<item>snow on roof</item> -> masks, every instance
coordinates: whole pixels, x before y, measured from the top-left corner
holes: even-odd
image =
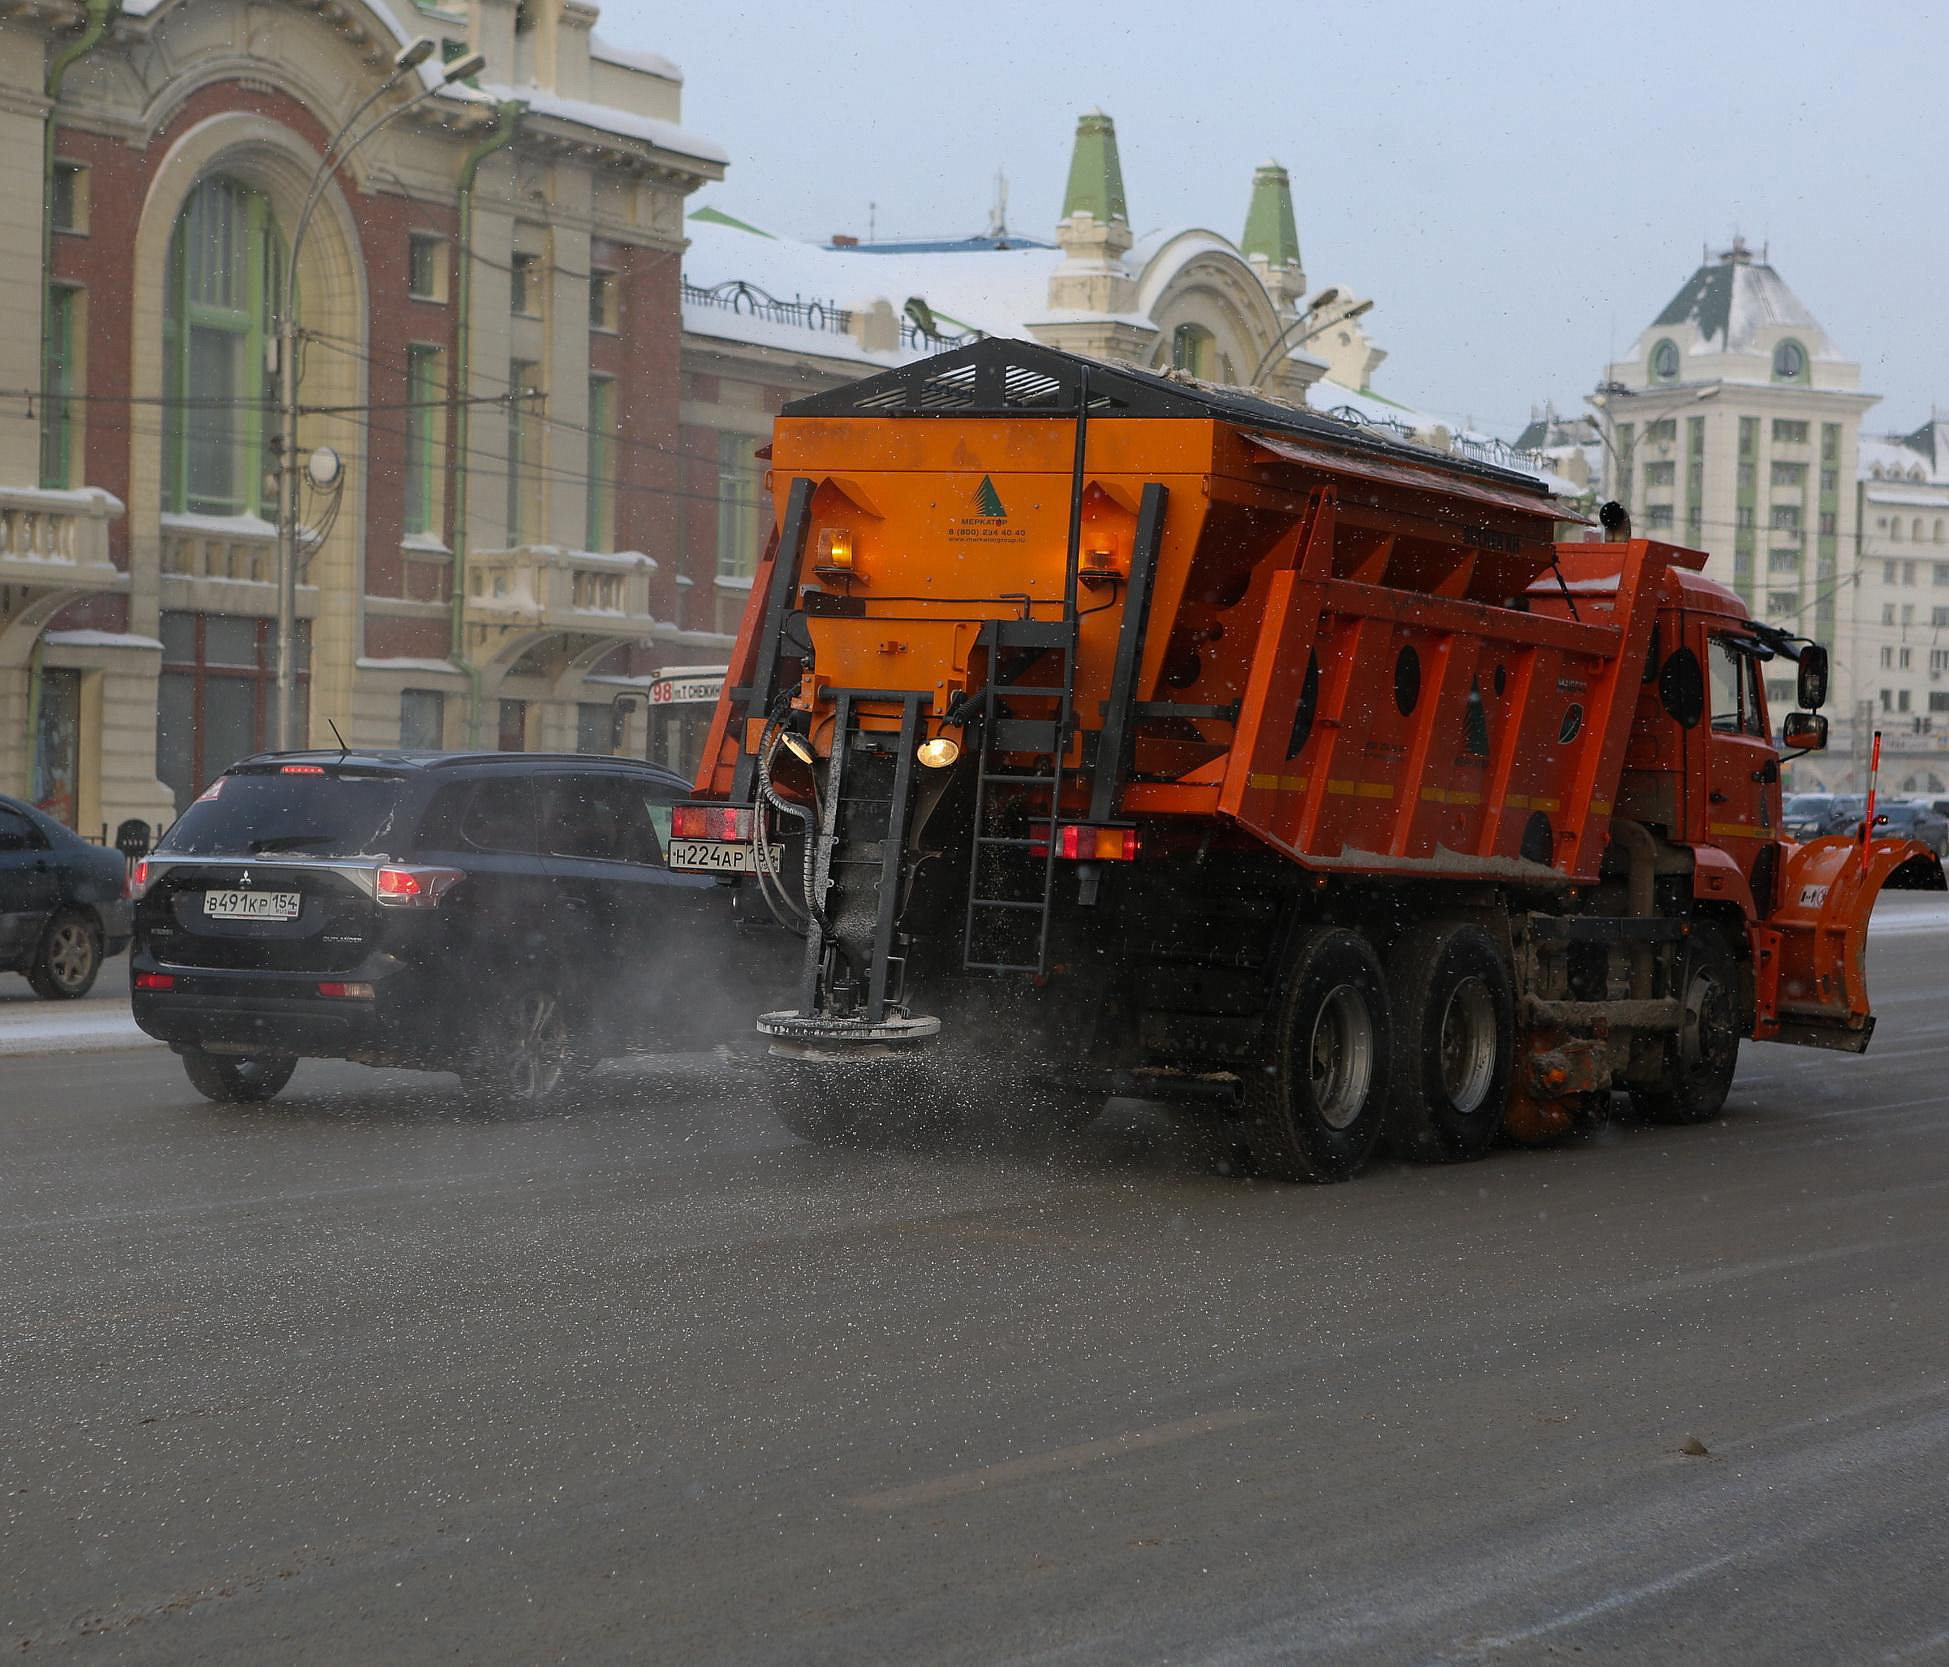
[[[1877,478],[1949,484],[1949,457],[1943,457],[1939,463],[1916,443],[1926,430],[1915,435],[1899,436],[1860,436],[1858,451],[1858,475],[1871,483]]]
[[[910,298],[921,298],[946,328],[1022,337],[1029,323],[1045,317],[1048,276],[1061,259],[1060,251],[1038,248],[920,253],[896,257],[829,247],[749,229],[718,211],[712,219],[693,215],[685,224],[690,241],[682,263],[687,285],[704,290],[742,281],[780,302],[818,302],[822,308],[861,311],[884,299],[899,314]],[[854,338],[830,327],[822,329],[686,300],[684,328],[698,334],[881,364],[903,363],[934,349],[868,354]]]
[[[1650,330],[1690,323],[1699,330],[1700,351],[1719,353],[1753,351],[1759,332],[1780,328],[1797,331],[1809,354],[1816,359],[1840,357],[1817,320],[1769,264],[1741,254],[1726,255],[1701,265],[1655,319]]]
[[[1324,378],[1308,387],[1308,403],[1313,409],[1332,415],[1356,414],[1364,424],[1383,427],[1429,447],[1532,476],[1558,496],[1578,497],[1587,489],[1550,471],[1546,454],[1520,451],[1453,418],[1439,416],[1401,403],[1368,389],[1356,390]],[[1440,445],[1442,434],[1447,435],[1447,447]]]
[[[591,31],[589,38],[589,56],[602,62],[634,70],[676,83],[683,82],[683,73],[680,67],[667,57],[655,52],[620,46]]]
[[[662,149],[709,163],[728,165],[731,156],[723,147],[671,121],[561,95],[530,83],[516,86],[482,83],[479,92],[495,100],[515,99],[524,103],[533,114],[545,116],[623,137],[638,139]]]

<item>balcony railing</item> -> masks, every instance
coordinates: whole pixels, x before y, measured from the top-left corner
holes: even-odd
[[[112,564],[108,546],[108,522],[122,514],[123,506],[110,492],[92,488],[62,491],[0,486],[0,585],[73,589],[118,588],[126,579]]]
[[[161,516],[163,573],[193,579],[214,579],[271,584],[277,577],[277,530],[271,522],[252,516],[218,516],[166,513]]]
[[[612,554],[570,550],[556,546],[534,545],[472,554],[467,561],[467,619],[484,647],[516,634],[530,640],[537,633],[557,632],[629,640],[646,637],[655,623],[650,604],[650,581],[656,565],[648,556],[634,552]]]
[[[682,281],[682,298],[685,303],[721,309],[738,314],[811,330],[844,335],[853,332],[853,313],[829,301],[800,299],[782,300],[743,280],[732,280],[706,287]]]

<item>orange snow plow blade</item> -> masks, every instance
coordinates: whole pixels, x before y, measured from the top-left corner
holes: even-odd
[[[1881,889],[1945,890],[1942,862],[1922,844],[1905,840],[1876,840],[1863,864],[1860,840],[1831,835],[1793,849],[1785,865],[1780,905],[1765,925],[1779,936],[1777,1000],[1760,1002],[1754,1032],[1756,1038],[1860,1053],[1866,1051],[1875,1026],[1866,988],[1865,955],[1869,918]]]

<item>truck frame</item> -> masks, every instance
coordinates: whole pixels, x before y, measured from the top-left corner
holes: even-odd
[[[1862,836],[1795,844],[1781,829],[1780,763],[1759,667],[1797,659],[1803,706],[1825,699],[1825,651],[1754,619],[1690,549],[1628,536],[1560,543],[1567,512],[1533,477],[1453,458],[1243,391],[1098,363],[1030,343],[987,340],[784,407],[769,454],[778,525],[756,576],[691,802],[674,810],[673,864],[724,871],[804,936],[797,1007],[763,1015],[779,1116],[808,1139],[844,1139],[958,1093],[1058,1117],[1086,1115],[1108,1090],[1204,1097],[1231,1115],[1264,1174],[1320,1181],[1352,1176],[1384,1138],[1415,1160],[1472,1159],[1501,1136],[1540,1141],[1602,1116],[1617,1088],[1653,1117],[1696,1122],[1721,1109],[1743,1038],[1863,1051],[1874,1029],[1863,976],[1867,919],[1883,886],[1944,887],[1941,863],[1920,844]],[[1809,709],[1787,720],[1793,745],[1824,745],[1825,720]]]

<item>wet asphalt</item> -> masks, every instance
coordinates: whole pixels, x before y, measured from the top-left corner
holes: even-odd
[[[24,1662],[1131,1663],[1940,1662],[1949,1646],[1949,927],[1876,937],[1870,965],[1882,1030],[1867,1058],[1750,1046],[1726,1117],[1692,1130],[1618,1123],[1559,1147],[1444,1170],[1380,1163],[1352,1185],[1320,1189],[1241,1182],[1205,1126],[1120,1101],[1072,1147],[972,1136],[920,1151],[816,1150],[771,1125],[746,1064],[699,1056],[624,1070],[570,1112],[517,1120],[475,1111],[450,1079],[309,1063],[273,1106],[222,1110],[197,1100],[163,1050],[0,1059],[0,1650]]]

